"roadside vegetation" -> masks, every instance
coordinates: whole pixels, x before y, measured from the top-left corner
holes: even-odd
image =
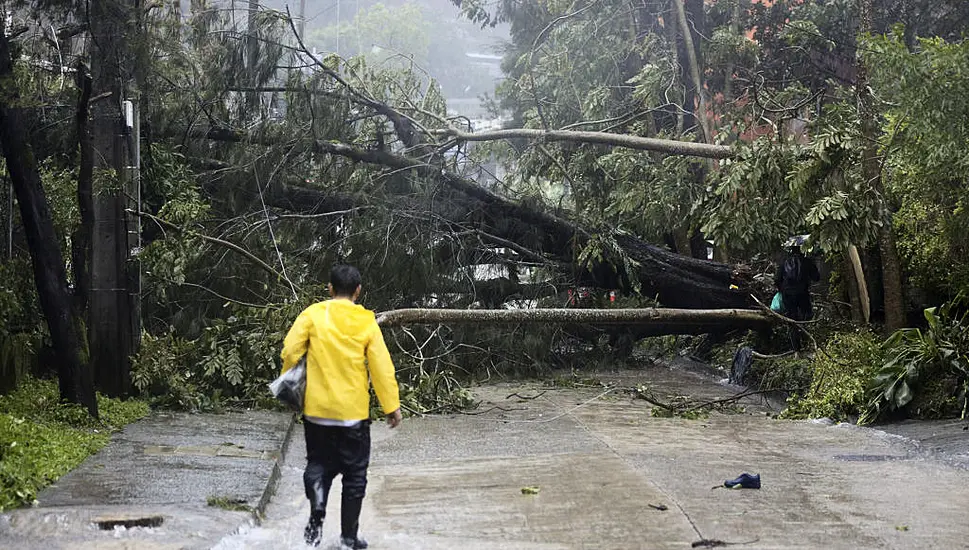
[[[969,322],[964,295],[940,306],[924,309],[924,328],[901,329],[885,337],[867,328],[842,323],[831,331],[818,331],[814,338],[819,345],[816,349],[808,347],[800,354],[770,354],[770,350],[784,350],[788,333],[787,328],[766,339],[753,335],[725,342],[712,356],[712,362],[726,372],[730,372],[734,352],[741,347],[747,346],[766,351],[766,357],[754,359],[743,381],[754,389],[789,394],[787,406],[780,416],[787,419],[827,418],[840,422],[867,424],[903,418],[931,419],[948,418],[967,418],[969,389]]]
[[[93,420],[85,409],[75,404],[65,404],[60,402],[57,381],[27,378],[16,391],[0,396],[0,512],[32,503],[41,489],[53,482],[106,445],[112,433],[148,414],[148,404],[140,400],[120,400],[99,396],[100,420]]]

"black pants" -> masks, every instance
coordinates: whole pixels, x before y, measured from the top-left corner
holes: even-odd
[[[304,429],[307,452],[307,466],[304,472],[304,483],[306,494],[311,506],[311,515],[322,519],[325,513],[329,490],[336,475],[342,475],[341,530],[344,537],[356,538],[358,529],[359,517],[366,490],[371,443],[370,438],[370,421],[365,421],[353,428],[318,425],[304,420]]]
[[[800,321],[806,321],[811,319],[813,315],[810,293],[806,291],[802,292],[782,292],[782,298],[785,315],[793,320]]]
[[[783,292],[782,297],[784,313],[787,317],[795,321],[807,321],[812,319],[813,313],[810,294],[807,290],[803,292]],[[797,327],[791,326],[789,329],[790,339],[794,350],[800,351],[803,345],[801,332]]]

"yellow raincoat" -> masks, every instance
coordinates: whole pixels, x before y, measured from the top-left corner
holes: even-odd
[[[311,305],[298,316],[286,337],[281,355],[284,373],[294,366],[305,353],[307,357],[307,380],[303,414],[313,417],[337,420],[363,420],[369,418],[369,393],[368,374],[384,413],[392,413],[400,407],[398,386],[393,364],[373,312],[345,299],[334,299]]]

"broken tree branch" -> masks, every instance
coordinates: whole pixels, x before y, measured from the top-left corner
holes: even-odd
[[[451,129],[433,131],[434,134],[447,136],[458,141],[490,141],[518,139],[552,142],[565,142],[607,145],[670,154],[715,159],[725,159],[735,156],[735,150],[730,146],[643,137],[631,135],[589,131],[521,129],[509,129],[472,133],[450,128]]]

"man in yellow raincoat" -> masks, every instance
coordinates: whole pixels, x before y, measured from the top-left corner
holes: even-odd
[[[285,338],[282,354],[283,373],[293,367],[306,354],[306,385],[303,414],[307,456],[307,466],[304,473],[304,485],[310,504],[310,517],[304,533],[307,544],[319,545],[329,489],[336,475],[342,475],[341,542],[345,548],[366,549],[368,544],[358,536],[359,518],[366,487],[370,453],[369,386],[371,382],[391,429],[401,424],[399,393],[393,364],[373,312],[355,303],[362,290],[360,272],[353,266],[337,265],[331,271],[329,289],[332,299],[311,305],[300,314]]]

